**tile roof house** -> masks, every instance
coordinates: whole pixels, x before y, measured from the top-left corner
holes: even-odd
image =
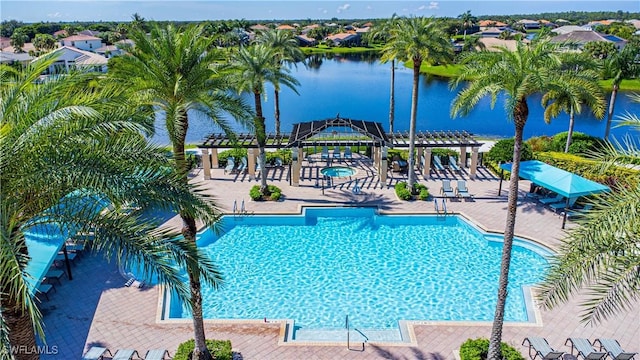
[[[48,70],[48,75],[67,72],[74,68],[92,69],[98,72],[106,72],[108,60],[105,57],[92,52],[87,51],[72,47],[64,46],[51,52],[58,56],[56,62],[51,65]]]
[[[325,38],[327,40],[332,41],[334,46],[349,45],[355,45],[359,42],[360,36],[354,33],[338,33],[336,34],[330,35]]]
[[[78,48],[79,50],[93,51],[104,46],[101,39],[97,37],[93,36],[85,35],[74,35],[61,39],[60,42],[61,46],[72,47]]]
[[[34,51],[36,51],[35,46],[32,44],[34,43],[25,43],[22,48],[22,52],[27,53]],[[10,52],[14,53],[16,52],[14,48],[14,47],[9,45],[9,46],[4,47],[0,50],[3,52]]]
[[[66,37],[68,36],[68,34],[67,30],[59,30],[55,32],[54,31],[53,35],[55,38]]]
[[[0,49],[10,46],[11,39],[7,37],[0,37]]]
[[[35,58],[27,53],[20,53],[8,52],[0,51],[0,64],[7,64],[22,63],[23,65],[27,65]]]
[[[312,46],[316,45],[317,42],[316,39],[312,38],[309,37],[304,34],[300,34],[302,35],[296,35],[295,37],[298,42],[299,45],[302,46]]]
[[[489,20],[481,20],[483,21],[479,21],[478,26],[482,27],[480,28],[489,27],[494,27],[503,28],[507,26],[507,24],[499,21]]]
[[[590,29],[581,26],[573,25],[565,25],[552,30],[550,31],[552,32],[560,35],[565,34],[576,31],[583,31],[588,30]]]
[[[250,29],[254,31],[264,31],[270,29],[266,26],[261,24],[257,24],[250,27]]]
[[[276,27],[277,30],[295,30],[296,28],[290,25],[284,24],[283,24]]]
[[[541,27],[539,22],[535,20],[526,19],[522,19],[516,22],[521,25],[522,25],[524,29],[538,29]]]
[[[518,41],[516,40],[505,40],[492,37],[486,37],[478,39],[485,47],[487,51],[498,51],[502,47],[506,48],[511,51],[515,51]],[[526,43],[529,41],[523,38],[522,42]]]
[[[580,30],[564,34],[559,35],[552,38],[551,39],[552,42],[571,42],[577,44],[578,48],[581,49],[583,45],[589,42],[600,41],[604,41],[611,42],[615,44],[616,48],[621,49],[626,45],[627,41],[614,35],[604,34],[599,33],[591,30]]]

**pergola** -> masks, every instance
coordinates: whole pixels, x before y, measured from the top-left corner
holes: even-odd
[[[342,118],[338,115],[334,118],[297,123],[293,125],[293,129],[289,135],[278,135],[268,134],[265,148],[270,149],[290,148],[292,152],[292,185],[298,186],[303,157],[303,149],[309,147],[328,146],[367,146],[372,148],[371,152],[375,167],[382,182],[386,181],[388,160],[387,156],[388,148],[406,148],[410,146],[408,132],[385,133],[381,123],[377,122]],[[470,178],[475,178],[478,164],[478,150],[482,144],[475,139],[472,134],[465,131],[418,131],[415,137],[416,154],[417,158],[416,167],[425,176],[430,176],[432,148],[459,147],[461,156],[460,163],[465,167],[467,162],[467,148],[471,148],[471,163],[469,173]],[[248,155],[248,169],[255,168],[258,144],[255,134],[238,134],[233,139],[223,134],[212,134],[199,146],[203,156],[203,167],[205,179],[210,179],[211,167],[218,167],[218,149],[237,148],[246,148]]]

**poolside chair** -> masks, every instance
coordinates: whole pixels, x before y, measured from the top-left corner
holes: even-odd
[[[434,155],[433,158],[433,165],[437,171],[445,172],[446,171],[443,165],[442,165],[440,157],[438,155]]]
[[[279,168],[283,167],[283,161],[280,157],[276,157],[274,161],[274,165]]]
[[[103,358],[108,352],[108,354],[111,358],[112,354],[107,348],[94,346],[89,349],[82,358],[82,360],[98,360],[103,359]]]
[[[612,360],[629,360],[633,358],[637,353],[633,352],[625,352],[621,347],[618,341],[614,339],[599,338],[594,341],[594,347],[596,343],[600,343],[600,351],[605,350]]]
[[[51,281],[54,281],[61,285],[61,283],[60,279],[65,273],[64,271],[56,269],[49,269],[45,275],[43,279],[43,282],[51,283]]]
[[[440,192],[446,198],[450,197],[454,197],[455,195],[453,188],[451,186],[450,180],[446,179],[444,180],[442,180],[442,184]]]
[[[546,205],[555,203],[562,202],[564,201],[564,197],[562,195],[558,194],[554,197],[552,197],[542,198],[538,200],[543,204],[547,204]]]
[[[560,202],[549,204],[549,207],[556,212],[559,210],[570,209],[576,202],[578,198],[569,198],[568,204],[566,200]]]
[[[550,346],[548,342],[545,338],[535,337],[528,337],[524,339],[522,345],[524,346],[528,341],[529,351],[529,355],[532,360],[539,356],[542,360],[559,359],[564,355],[564,352],[555,350]]]
[[[468,191],[465,180],[458,180],[458,184],[456,189],[455,191],[457,196],[461,198],[470,199],[472,198],[472,196]]]
[[[340,160],[341,158],[341,153],[340,148],[339,146],[335,146],[333,152],[332,156],[334,160],[335,159]]]
[[[346,147],[344,153],[344,158],[347,159],[352,160],[352,151],[350,147]]]
[[[329,151],[327,146],[323,146],[321,154],[321,160],[328,160],[329,158]]]
[[[56,291],[54,286],[51,284],[40,284],[38,287],[38,293],[43,294],[45,297],[48,302],[49,300],[48,294],[52,291]]]
[[[574,348],[577,351],[576,358],[581,356],[586,360],[598,360],[602,359],[606,356],[606,352],[597,352],[587,338],[568,338],[565,343],[565,345],[571,344],[571,354],[573,355]]]
[[[233,157],[228,157],[226,166],[224,169],[224,173],[231,173],[235,168],[235,162]]]
[[[449,168],[453,171],[460,174],[461,170],[457,163],[457,159],[453,156],[449,156]]]
[[[166,357],[171,358],[170,354],[169,354],[168,350],[164,349],[154,349],[147,351],[147,352],[145,356],[145,360],[164,360],[166,354]]]
[[[246,157],[242,157],[241,161],[236,170],[237,173],[247,172],[247,161],[248,161]]]
[[[132,349],[118,349],[114,355],[113,354],[112,360],[132,360],[135,353],[136,359],[142,359],[139,355],[137,351]]]
[[[578,218],[582,216],[593,208],[593,204],[585,204],[583,208],[579,209],[571,210],[567,212],[567,218],[572,219]]]

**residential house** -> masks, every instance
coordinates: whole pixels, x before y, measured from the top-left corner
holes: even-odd
[[[36,51],[35,46],[31,43],[25,43],[22,48],[22,52],[27,53],[33,53]],[[14,49],[14,47],[9,45],[9,46],[4,47],[0,50],[3,52],[9,52],[16,53],[16,49]]]
[[[484,45],[486,50],[491,51],[499,51],[500,48],[505,48],[511,51],[515,51],[518,41],[516,40],[505,40],[497,38],[491,37],[486,37],[478,40]],[[525,43],[530,42],[524,38],[522,41]]]
[[[290,25],[284,24],[283,24],[276,27],[277,30],[288,30],[292,31],[297,29],[296,28]]]
[[[299,46],[307,47],[308,46],[315,46],[317,43],[316,39],[308,37],[307,35],[303,34],[299,35],[296,35],[295,38],[297,41]]]
[[[507,24],[499,21],[489,20],[481,20],[483,21],[479,21],[478,25],[481,29],[485,28],[496,27],[500,29],[504,29],[509,25]]]
[[[60,44],[64,47],[74,47],[81,50],[89,51],[93,51],[104,46],[100,38],[94,36],[84,35],[74,35],[61,39]]]
[[[585,31],[590,29],[582,26],[572,25],[565,25],[552,30],[550,31],[556,34],[561,35],[569,33],[576,31]]]
[[[54,38],[58,39],[59,38],[63,38],[68,36],[68,34],[67,30],[59,30],[53,33]]]
[[[26,66],[35,58],[27,53],[19,53],[0,51],[0,64],[10,65],[14,64],[19,63]]]
[[[76,68],[81,69],[89,69],[98,72],[106,72],[108,60],[105,57],[95,53],[68,46],[64,46],[51,52],[57,55],[57,60],[48,68],[47,75],[50,75],[64,73]]]
[[[516,22],[520,25],[526,30],[533,29],[540,29],[540,27],[541,27],[539,22],[535,20],[526,19],[522,19]]]
[[[98,37],[101,33],[102,32],[91,30],[84,30],[79,32],[78,31],[78,35],[85,35],[94,37]]]
[[[320,26],[319,24],[313,24],[303,27],[303,29],[301,31],[301,33],[306,35],[310,30],[317,28],[321,27]]]
[[[257,24],[252,26],[251,25],[250,29],[255,32],[260,31],[265,31],[270,29],[266,26],[261,24]]]
[[[489,28],[485,28],[478,33],[475,34],[479,35],[483,38],[488,37],[492,37],[496,38],[500,36],[500,34],[504,31],[510,31],[511,33],[515,33],[513,30],[505,28],[491,27],[487,27]]]
[[[327,36],[326,39],[332,42],[334,46],[354,46],[359,44],[360,37],[357,33],[342,32],[344,33],[339,33]]]
[[[107,45],[94,50],[95,53],[103,56],[108,59],[112,57],[121,55],[125,52],[123,48],[134,45],[133,41],[129,39],[126,39],[118,41],[112,45]]]
[[[575,31],[553,37],[550,41],[557,42],[570,42],[575,44],[580,51],[587,42],[601,41],[605,41],[614,43],[617,49],[622,49],[626,45],[627,41],[614,35],[604,34],[600,33],[590,30],[586,30],[582,29],[584,30]]]
[[[0,37],[0,49],[10,46],[11,40],[10,38],[6,37]]]

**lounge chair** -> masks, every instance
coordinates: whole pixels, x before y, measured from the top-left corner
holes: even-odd
[[[457,187],[455,191],[457,196],[461,198],[472,198],[472,196],[468,191],[465,180],[458,180],[458,184]]]
[[[238,172],[236,173],[241,173],[247,171],[247,161],[248,161],[246,157],[243,157],[241,160],[241,161],[236,170]]]
[[[233,158],[234,157],[228,157],[226,166],[224,169],[224,173],[230,173],[234,171],[235,167],[235,162]]]
[[[583,208],[579,209],[571,210],[567,212],[567,218],[572,219],[578,218],[582,216],[593,208],[593,204],[585,204]]]
[[[56,269],[49,269],[45,275],[43,282],[51,283],[51,281],[54,281],[61,285],[61,283],[60,279],[65,273],[64,271]]]
[[[103,359],[103,358],[107,352],[111,358],[112,354],[107,348],[94,346],[89,349],[82,358],[82,360],[98,360]]]
[[[461,170],[457,163],[457,159],[453,156],[449,156],[449,168],[453,171],[460,174]]]
[[[446,198],[450,197],[454,197],[455,195],[453,188],[451,186],[450,180],[446,179],[444,180],[442,180],[442,186],[440,191],[442,195]]]
[[[433,158],[433,165],[437,171],[445,172],[446,171],[443,165],[442,165],[440,157],[438,155],[434,155]]]
[[[147,351],[147,352],[145,356],[145,360],[164,360],[166,354],[166,357],[171,358],[170,354],[169,354],[168,350],[164,349],[154,349]]]
[[[629,360],[633,358],[637,353],[633,352],[626,352],[622,349],[620,345],[616,339],[611,339],[599,338],[594,341],[594,347],[596,343],[600,343],[600,351],[605,350],[612,360]]]
[[[571,354],[573,355],[574,348],[577,352],[576,357],[582,356],[584,360],[598,360],[602,359],[606,356],[606,352],[597,352],[587,338],[568,338],[565,343],[565,345],[571,344]]]
[[[112,360],[129,360],[133,359],[134,353],[137,358],[138,359],[142,359],[139,355],[137,351],[132,349],[118,349],[114,355],[113,354]]]
[[[281,158],[277,157],[276,157],[274,161],[274,163],[275,167],[279,167],[279,168],[283,167],[283,160]]]
[[[558,193],[555,197],[552,197],[542,198],[538,200],[543,204],[547,204],[546,205],[565,201],[563,196],[559,194]]]
[[[564,352],[554,350],[549,344],[545,338],[535,337],[528,337],[523,340],[523,347],[527,341],[529,344],[529,355],[531,359],[535,359],[538,355],[542,360],[556,359],[560,359],[564,354]]]
[[[352,158],[352,151],[350,147],[346,147],[344,153],[344,158],[347,159],[351,160]]]
[[[321,160],[328,160],[329,158],[329,151],[327,146],[323,146],[321,154]]]
[[[49,300],[48,294],[52,291],[56,291],[54,286],[51,284],[40,284],[38,287],[38,293],[43,294],[47,300],[48,302]]]
[[[578,198],[570,198],[568,203],[565,201],[549,204],[549,206],[552,210],[556,211],[563,210],[566,208],[570,209],[576,202]]]
[[[339,146],[335,146],[332,155],[333,159],[337,159],[340,160],[342,156],[341,155],[340,147]]]

